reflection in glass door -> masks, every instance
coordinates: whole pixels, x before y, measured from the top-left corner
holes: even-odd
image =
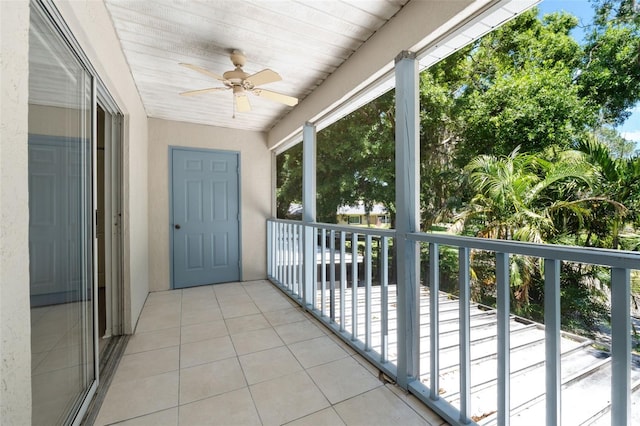
[[[96,380],[93,272],[92,131],[93,82],[91,76],[37,7],[32,7],[30,31],[29,72],[29,196],[30,224],[29,231],[31,312],[33,425],[66,424],[75,417],[88,394],[95,388]]]

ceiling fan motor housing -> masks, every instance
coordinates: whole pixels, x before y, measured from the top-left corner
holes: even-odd
[[[241,85],[246,78],[251,75],[243,71],[240,67],[236,67],[234,70],[225,72],[223,75],[224,79],[230,81],[234,85]]]

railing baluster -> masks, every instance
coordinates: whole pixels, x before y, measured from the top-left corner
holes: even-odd
[[[321,262],[321,277],[320,281],[321,289],[321,314],[324,318],[325,314],[325,296],[326,279],[326,229],[323,228],[321,231],[321,242],[320,246]]]
[[[357,328],[358,324],[357,317],[357,299],[358,277],[358,264],[357,260],[358,250],[358,234],[354,232],[352,235],[352,340],[357,340],[358,336],[358,332]]]
[[[430,262],[429,266],[430,288],[430,388],[430,398],[437,401],[439,397],[438,389],[439,391],[439,245],[435,243],[429,243],[429,254]]]
[[[292,238],[293,242],[292,257],[292,288],[293,294],[297,296],[299,295],[298,276],[298,269],[297,265],[298,259],[297,260],[298,252],[298,226],[293,224],[292,229]]]
[[[371,304],[372,268],[371,258],[372,252],[371,248],[372,244],[372,240],[371,235],[367,234],[365,238],[365,258],[364,256],[365,274],[365,351],[371,351],[371,317],[372,313]]]
[[[291,284],[291,274],[292,276],[291,267],[291,247],[293,246],[293,242],[291,239],[292,230],[290,229],[294,226],[290,223],[287,227],[287,288],[290,292],[292,291]]]
[[[293,243],[292,250],[292,260],[291,264],[292,270],[292,293],[297,296],[297,269],[296,262],[297,248],[298,250],[297,243],[297,225],[292,225],[292,245]]]
[[[630,295],[631,291],[630,284],[630,269],[612,268],[611,273],[611,315],[612,357],[611,366],[612,370],[611,385],[611,425],[629,425],[631,420],[631,402],[630,398],[631,380],[631,348]]]
[[[288,290],[288,286],[289,282],[288,278],[289,264],[289,224],[284,224],[283,233],[283,280],[282,282],[284,287]]]
[[[345,330],[345,305],[347,272],[346,265],[346,234],[344,231],[340,231],[340,298],[340,330],[341,332]]]
[[[280,274],[281,254],[280,244],[281,238],[281,223],[274,223],[274,240],[273,244],[274,248],[274,276],[279,283],[281,280]]]
[[[273,252],[272,248],[273,240],[273,234],[272,230],[273,224],[272,222],[267,222],[267,277],[273,277],[273,263],[272,265],[273,257]]]
[[[335,258],[335,231],[331,229],[330,234],[330,288],[329,295],[330,299],[329,314],[331,322],[335,322]]]
[[[498,362],[498,410],[497,414],[498,426],[508,426],[510,423],[510,338],[509,334],[510,330],[510,289],[509,266],[509,253],[496,252],[496,259],[497,301],[497,327],[498,333],[497,340],[498,352],[497,356]]]
[[[278,229],[279,223],[275,222],[270,223],[272,230],[272,240],[268,242],[272,247],[273,258],[272,271],[272,275],[278,282],[278,244],[277,244],[279,236],[278,233]]]
[[[388,237],[382,237],[381,275],[381,362],[385,364],[388,360],[388,283]]]
[[[281,240],[282,253],[281,282],[282,286],[286,288],[287,282],[286,283],[287,263],[288,256],[287,251],[287,237],[288,239],[287,233],[288,225],[283,223],[282,232],[282,242]]]
[[[312,254],[311,258],[313,263],[312,282],[311,288],[312,290],[311,305],[313,310],[317,310],[317,284],[317,257],[318,253],[317,244],[318,229],[314,227],[312,234],[313,241],[312,248]]]
[[[289,224],[284,224],[283,231],[283,278],[282,283],[284,287],[288,290],[288,272],[289,250],[289,234],[288,232],[289,228]]]
[[[285,256],[284,245],[284,237],[285,235],[284,230],[285,224],[280,224],[279,231],[279,270],[278,277],[281,285],[284,285],[284,267],[285,259],[284,254]]]
[[[297,254],[298,270],[298,287],[299,291],[298,295],[300,300],[302,300],[304,306],[306,306],[306,302],[304,299],[304,260],[304,229],[303,225],[298,225],[298,250]]]
[[[544,297],[545,346],[546,393],[546,426],[553,426],[560,425],[561,421],[561,362],[560,329],[560,261],[553,259],[544,259],[545,290]]]
[[[470,352],[470,283],[469,256],[469,248],[460,246],[459,251],[459,340],[460,350],[459,356],[460,370],[460,422],[467,425],[470,421],[471,411],[471,384],[470,375],[471,371]]]

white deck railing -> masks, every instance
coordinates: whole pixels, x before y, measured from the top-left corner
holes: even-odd
[[[397,295],[391,278],[394,262],[391,249],[396,235],[396,231],[281,220],[268,220],[268,277],[393,380],[410,375],[406,388],[452,424],[475,424],[472,420],[471,377],[470,250],[495,252],[497,336],[497,404],[494,422],[500,425],[509,425],[511,414],[511,346],[510,306],[511,294],[509,270],[510,255],[520,255],[544,259],[545,296],[544,307],[545,379],[544,392],[546,425],[561,424],[562,377],[561,372],[560,264],[566,262],[606,266],[611,270],[611,386],[610,405],[611,425],[631,425],[631,360],[630,272],[640,268],[640,253],[632,252],[536,244],[422,233],[407,234],[405,238],[428,249],[430,267],[426,276],[419,277],[417,281],[427,283],[429,287],[415,286],[415,300],[406,307]],[[458,248],[459,297],[457,301],[459,386],[454,402],[440,395],[440,365],[441,339],[447,332],[438,329],[449,320],[442,320],[439,307],[444,302],[439,287],[440,265],[439,250],[441,246]],[[403,362],[395,362],[404,355],[403,351],[412,352],[418,360],[418,374],[398,369],[410,369]],[[416,321],[399,329],[397,318],[413,311]],[[304,259],[310,259],[314,266],[305,265]],[[542,424],[543,419],[535,419],[536,424]]]

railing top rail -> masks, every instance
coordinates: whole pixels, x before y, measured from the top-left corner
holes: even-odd
[[[640,270],[640,252],[634,252],[619,250],[596,248],[589,248],[559,245],[531,243],[516,241],[491,239],[427,233],[409,233],[406,238],[416,241],[434,243],[451,246],[522,255],[542,258],[593,264],[620,268]]]
[[[518,241],[490,239],[475,237],[415,232],[407,234],[408,239],[419,242],[425,242],[458,247],[522,255],[548,259],[553,259],[628,269],[640,270],[640,252],[586,247],[580,247],[548,244],[530,243]],[[397,231],[393,229],[361,228],[352,226],[321,223],[314,222],[306,223],[301,221],[280,219],[267,219],[271,222],[295,224],[299,226],[309,225],[320,229],[333,230],[339,232],[355,233],[363,235],[384,236],[392,238],[396,236]]]
[[[304,224],[305,223],[300,220],[280,219],[269,218],[268,220],[267,218],[267,222],[282,223],[287,224],[300,225],[300,226]]]
[[[319,229],[333,230],[339,232],[356,233],[362,235],[368,235],[393,238],[396,234],[395,230],[372,228],[363,228],[354,226],[331,224],[312,222],[305,222],[293,220],[277,219],[268,219],[268,221],[282,223],[289,223],[299,225],[301,226],[306,225],[312,226]]]

